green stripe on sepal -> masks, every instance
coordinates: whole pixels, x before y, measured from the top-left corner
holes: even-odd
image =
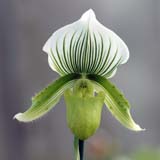
[[[55,81],[53,82],[40,92],[32,98],[32,105],[27,111],[23,113],[18,113],[13,117],[19,121],[24,122],[29,122],[37,119],[41,117],[47,113],[48,112],[58,103],[61,96],[65,90],[72,87],[75,81],[75,80],[80,78],[80,75],[76,74],[71,74],[61,77]]]
[[[108,108],[115,118],[123,125],[127,128],[136,131],[138,131],[145,130],[140,127],[140,126],[135,123],[130,113],[130,105],[129,103],[122,93],[108,80],[102,76],[92,74],[87,76],[90,80],[94,81],[96,85],[98,88],[103,90],[105,94],[105,103]]]

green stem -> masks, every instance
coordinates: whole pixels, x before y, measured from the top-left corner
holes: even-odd
[[[83,160],[84,154],[84,141],[79,139],[76,137],[74,137],[74,159],[77,160]]]
[[[83,140],[79,140],[79,150],[80,160],[83,160],[84,154],[84,141]]]
[[[79,139],[75,137],[74,138],[74,160],[80,160],[79,149]]]

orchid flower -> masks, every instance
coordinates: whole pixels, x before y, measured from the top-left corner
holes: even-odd
[[[101,118],[101,112],[104,103],[108,108],[108,109],[119,122],[127,128],[136,131],[142,131],[141,127],[135,123],[130,113],[130,104],[121,92],[108,79],[114,76],[117,70],[118,66],[127,62],[129,58],[129,51],[126,45],[120,37],[112,31],[105,27],[97,20],[93,10],[90,9],[82,15],[78,21],[63,27],[54,32],[45,44],[42,50],[48,54],[48,62],[51,69],[59,74],[61,77],[49,85],[39,93],[32,98],[32,105],[26,112],[16,114],[14,118],[22,122],[29,122],[37,119],[48,113],[59,101],[63,94],[64,95],[67,111],[67,123],[72,132],[75,136],[75,145],[77,139],[84,140],[88,138],[94,134],[99,126]]]

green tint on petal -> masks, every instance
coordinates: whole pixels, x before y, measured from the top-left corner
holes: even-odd
[[[18,113],[13,117],[19,121],[24,122],[29,122],[37,119],[41,117],[47,113],[48,112],[58,103],[61,96],[65,90],[72,87],[76,79],[80,78],[80,75],[76,74],[70,74],[65,76],[64,76],[60,78],[53,82],[44,89],[42,91],[32,98],[32,105],[27,111],[23,113]]]
[[[132,118],[131,114],[130,113],[130,105],[126,98],[123,95],[112,83],[105,78],[101,76],[97,75],[88,75],[87,77],[97,83],[94,84],[97,84],[99,88],[103,89],[103,90],[105,94],[105,103],[108,108],[115,118],[123,125],[127,128],[135,131],[139,131],[143,130],[140,126],[136,124]]]

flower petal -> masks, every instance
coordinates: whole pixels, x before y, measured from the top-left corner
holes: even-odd
[[[105,78],[101,76],[93,75],[88,75],[88,77],[89,79],[94,81],[102,90],[103,88],[103,90],[105,94],[105,103],[110,111],[117,120],[123,125],[127,128],[136,131],[140,131],[145,129],[141,129],[141,127],[134,122],[130,113],[130,105],[127,100],[117,88],[110,82]]]
[[[126,63],[129,57],[129,52],[127,47],[125,43],[121,39],[121,38],[112,31],[105,27],[97,20],[93,10],[90,9],[82,15],[82,17],[77,21],[73,23],[63,27],[55,32],[44,45],[43,50],[48,53],[49,59],[49,64],[52,69],[57,72],[61,75],[64,75],[70,73],[89,73],[101,75],[109,78],[113,76],[117,67],[121,64]]]
[[[64,91],[69,88],[72,87],[75,80],[76,79],[80,78],[80,75],[76,74],[72,74],[61,77],[52,83],[46,88],[42,90],[42,91],[32,98],[32,105],[27,111],[23,113],[18,113],[13,117],[19,121],[24,122],[29,122],[37,119],[41,117],[51,110],[59,101],[60,98]]]

